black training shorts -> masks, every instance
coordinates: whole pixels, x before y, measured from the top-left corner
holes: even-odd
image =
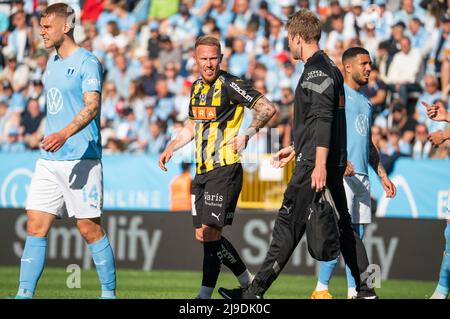
[[[242,167],[240,163],[230,165],[216,168],[209,172],[202,174],[197,174],[194,179],[191,185],[192,206],[193,224],[195,228],[200,228],[202,224],[221,228],[227,225],[231,225],[233,220],[235,210],[242,186],[242,178],[243,174]]]

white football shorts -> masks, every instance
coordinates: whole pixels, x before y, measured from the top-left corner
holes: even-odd
[[[368,176],[360,174],[356,174],[353,176],[348,176],[344,177],[344,185],[349,212],[352,218],[352,224],[366,224],[371,223],[372,220],[371,207],[370,184]]]
[[[32,210],[41,211],[53,214],[61,219],[66,211],[70,217],[76,217],[77,219],[101,217],[103,202],[103,186],[102,165],[101,160],[95,159],[87,159],[67,161],[55,161],[39,159],[36,164],[34,175],[29,188],[26,206],[26,210]]]
[[[450,189],[449,187],[447,202],[446,220],[450,221]]]

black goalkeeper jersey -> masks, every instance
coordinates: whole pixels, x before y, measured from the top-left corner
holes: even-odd
[[[195,122],[195,158],[197,165],[197,174],[201,174],[209,172],[218,167],[233,164],[239,161],[238,154],[232,150],[231,145],[226,145],[230,140],[237,135],[244,116],[244,106],[252,108],[258,99],[262,97],[262,94],[254,89],[248,81],[241,79],[226,72],[222,71],[214,83],[210,84],[206,83],[201,79],[196,80],[192,85],[190,105],[189,106],[189,118]]]
[[[346,166],[347,159],[346,140],[345,98],[342,74],[332,60],[322,51],[318,51],[307,60],[295,92],[294,113],[294,144],[298,165],[315,165],[316,151],[316,147],[325,147],[329,149],[327,161],[327,166]]]

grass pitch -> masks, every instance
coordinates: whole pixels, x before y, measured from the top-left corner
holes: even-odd
[[[193,271],[146,271],[118,269],[117,274],[118,287],[117,292],[118,298],[125,299],[191,299],[196,297],[201,281],[201,273]],[[74,298],[81,299],[95,299],[99,297],[100,291],[100,284],[95,270],[81,270],[81,288],[68,288],[66,282],[70,274],[64,268],[54,268],[46,267],[41,277],[35,297],[43,299],[70,299]],[[266,299],[309,299],[310,295],[316,284],[316,278],[312,276],[288,275],[282,273],[265,295]],[[377,289],[378,296],[383,299],[420,299],[429,298],[435,289],[437,282],[396,280],[389,280],[381,282],[381,288]],[[17,291],[19,276],[19,267],[0,267],[0,298],[14,296]],[[329,288],[335,299],[346,299],[346,279],[342,277],[333,277]],[[237,287],[238,283],[232,273],[224,272],[220,274],[217,286],[230,288]],[[219,294],[215,291],[212,298],[222,298]]]

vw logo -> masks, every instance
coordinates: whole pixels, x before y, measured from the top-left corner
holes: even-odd
[[[369,127],[369,123],[367,115],[363,114],[359,114],[356,119],[355,122],[355,128],[359,135],[360,134],[362,136],[367,136]]]
[[[19,168],[12,171],[5,179],[2,185],[1,190],[1,207],[12,207],[16,208],[21,207],[25,207],[25,203],[27,195],[30,182],[33,175],[33,172],[28,169],[24,168]]]
[[[56,114],[62,109],[63,105],[63,98],[61,92],[56,88],[51,88],[47,93],[47,112],[53,115]]]

